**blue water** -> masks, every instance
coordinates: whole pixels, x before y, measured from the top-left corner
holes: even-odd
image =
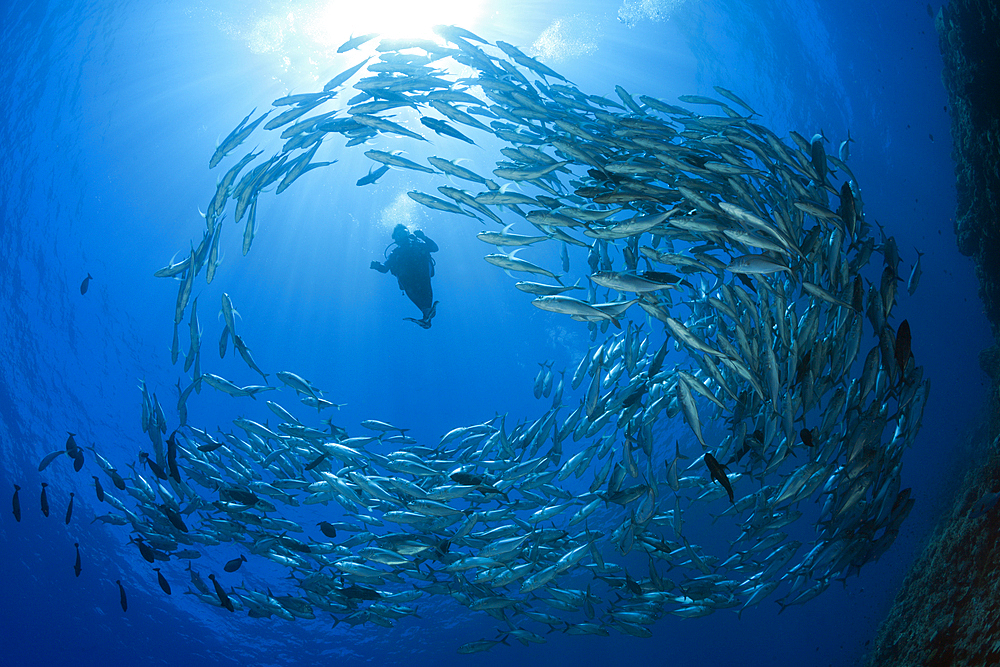
[[[737,616],[728,610],[690,621],[666,615],[653,626],[654,638],[547,636],[547,644],[499,646],[471,658],[454,653],[459,644],[496,635],[494,619],[437,600],[392,628],[331,626],[329,620],[256,620],[219,611],[183,594],[187,578],[180,561],[162,565],[175,591],[167,598],[122,529],[88,522],[102,512],[90,485],[93,463],[76,475],[63,459],[39,475],[38,460],[64,445],[66,430],[122,467],[150,444],[140,429],[140,379],[158,394],[172,424],[180,368],[169,361],[177,283],[151,274],[200,240],[204,211],[224,167],[207,169],[216,144],[253,108],[263,109],[283,94],[314,91],[357,58],[335,55],[335,48],[353,34],[376,31],[388,10],[375,1],[360,9],[319,2],[8,2],[2,19],[0,129],[0,489],[21,485],[22,523],[15,523],[7,503],[0,515],[0,654],[9,665],[269,665],[367,661],[385,664],[634,664],[855,665],[967,462],[966,437],[976,429],[986,384],[976,356],[990,342],[970,261],[955,250],[955,188],[947,108],[934,23],[923,3],[745,2],[483,2],[427,15],[430,24],[454,21],[488,39],[520,45],[588,92],[615,99],[614,85],[672,102],[681,94],[711,95],[717,84],[741,94],[777,134],[825,132],[834,147],[851,132],[851,166],[863,191],[867,219],[879,221],[899,243],[905,277],[921,249],[924,275],[915,296],[901,295],[895,317],[911,322],[914,355],[933,383],[921,433],[904,458],[903,481],[918,501],[893,548],[858,577],[782,614],[770,600]],[[542,414],[549,404],[531,396],[539,362],[573,370],[589,343],[586,327],[532,307],[510,278],[481,259],[491,249],[474,238],[480,223],[418,207],[404,192],[431,188],[416,172],[392,171],[373,187],[354,186],[371,165],[360,147],[337,154],[338,164],[311,172],[281,195],[261,196],[253,250],[241,256],[241,227],[227,222],[217,283],[195,287],[205,340],[201,367],[247,385],[260,379],[231,351],[221,362],[214,353],[220,330],[219,295],[227,291],[240,312],[240,331],[265,371],[293,370],[323,388],[327,399],[346,405],[331,417],[355,435],[366,418],[406,425],[415,438],[431,442],[455,426],[479,423],[505,412],[510,423]],[[441,305],[429,332],[401,320],[417,313],[389,278],[366,268],[381,256],[397,221],[421,228],[440,245],[434,288]],[[267,409],[205,389],[188,402],[191,424],[225,424],[246,409],[266,420]],[[496,152],[436,141],[481,174],[493,170]],[[38,512],[38,490],[47,480],[52,517]],[[119,610],[116,578],[127,584],[129,611]],[[77,493],[72,525],[61,520],[70,491]],[[74,541],[81,544],[83,573],[73,577]],[[197,565],[207,572],[232,556],[225,552]],[[558,265],[557,249],[547,249],[536,260]],[[86,296],[78,288],[88,272],[94,276]],[[265,567],[246,576],[281,576]]]

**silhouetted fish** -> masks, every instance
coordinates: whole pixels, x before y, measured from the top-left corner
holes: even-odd
[[[474,486],[479,485],[483,483],[483,478],[479,476],[464,472],[459,471],[450,475],[450,478],[458,484]]]
[[[16,521],[20,522],[21,518],[21,511],[19,497],[18,493],[21,488],[16,484],[14,485],[15,491],[12,499],[13,509],[13,513]]]
[[[325,452],[304,467],[305,471],[310,471],[322,463],[328,456]]]
[[[899,325],[896,336],[895,349],[895,355],[897,363],[901,372],[905,371],[906,365],[911,355],[911,337],[910,328],[907,320],[903,320]]]
[[[70,498],[65,517],[65,522],[67,525],[70,523],[72,515],[74,498],[74,493],[70,491]]]
[[[57,450],[50,453],[43,458],[38,467],[38,471],[41,472],[46,468],[59,456],[65,453],[63,450]]]
[[[642,595],[643,592],[641,587],[635,580],[631,578],[630,574],[626,570],[626,586],[630,592],[636,595]]]
[[[235,611],[231,601],[222,586],[218,582],[214,574],[210,574],[209,577],[212,581],[217,595],[223,607],[224,607],[231,612]]]
[[[82,570],[81,563],[81,557],[78,543],[74,543],[76,550],[76,557],[74,567],[75,576],[79,577]]]
[[[169,583],[165,578],[160,571],[160,568],[153,568],[153,570],[157,572],[158,582],[160,587],[167,595],[171,595],[171,589]]]
[[[77,452],[79,451],[79,447],[75,441],[75,434],[71,432],[67,432],[68,436],[65,447],[67,454],[71,457],[75,457]]]
[[[177,453],[176,430],[171,434],[167,440],[167,459],[169,474],[176,482],[180,483],[181,481],[179,470],[176,459]]]
[[[229,561],[225,564],[224,569],[227,572],[234,572],[238,570],[241,566],[244,561],[245,563],[247,559],[242,554],[237,558],[233,559]]]
[[[156,477],[163,480],[167,480],[168,476],[161,466],[149,457],[148,453],[140,451],[139,456],[140,461],[148,467],[149,467]]]
[[[173,526],[182,532],[187,533],[188,529],[179,513],[168,505],[164,504],[160,508]]]
[[[349,599],[370,600],[376,600],[381,599],[381,595],[377,590],[371,589],[356,585],[353,585],[349,587],[341,589],[340,592]]]
[[[41,486],[42,486],[40,501],[41,510],[44,516],[47,517],[49,516],[49,507],[46,488],[49,484],[42,482]]]
[[[325,521],[322,521],[317,524],[320,528],[322,533],[326,536],[330,538],[336,538],[337,534],[336,528],[330,523]]]
[[[121,584],[120,580],[116,580],[116,584],[118,585],[120,594],[120,604],[124,612],[126,612],[128,607],[127,597],[124,589],[122,584]]]
[[[709,468],[711,477],[714,481],[718,481],[725,489],[732,504],[734,504],[734,494],[733,489],[724,468],[714,457],[711,453],[706,452],[704,456],[706,464]]]
[[[92,280],[92,276],[88,273],[86,277],[82,282],[80,286],[80,291],[81,295],[85,295],[88,290],[89,286],[89,281]]]
[[[93,476],[95,484],[95,489],[97,496],[99,502],[104,502],[104,491],[102,486],[97,476]]]
[[[154,551],[150,546],[143,541],[141,537],[137,537],[132,540],[138,547],[142,556],[147,562],[152,563],[155,561]]]

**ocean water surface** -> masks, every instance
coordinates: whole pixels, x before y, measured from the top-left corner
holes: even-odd
[[[3,11],[0,200],[0,485],[7,495],[18,484],[22,518],[16,523],[8,504],[0,515],[4,664],[149,665],[477,664],[736,663],[747,665],[856,665],[864,659],[865,648],[971,455],[986,383],[976,357],[990,340],[970,261],[958,254],[953,235],[955,193],[946,101],[932,8],[919,3],[727,2],[680,0],[605,2],[10,2]],[[166,596],[124,527],[90,521],[113,510],[96,499],[92,475],[113,492],[90,447],[128,476],[152,445],[143,430],[142,383],[162,403],[169,435],[178,425],[177,397],[195,378],[185,370],[190,303],[180,324],[180,359],[170,363],[179,280],[152,276],[159,268],[185,259],[203,238],[206,210],[225,171],[255,145],[266,160],[280,151],[282,140],[260,128],[213,170],[208,164],[219,143],[251,112],[255,119],[282,96],[316,92],[333,76],[375,53],[377,40],[342,54],[336,48],[355,35],[376,32],[384,39],[437,39],[433,25],[456,24],[492,42],[506,41],[559,73],[584,93],[621,102],[615,87],[707,114],[677,97],[733,91],[757,111],[754,119],[794,146],[787,132],[826,135],[833,156],[850,132],[850,164],[872,233],[894,237],[902,259],[894,321],[910,323],[913,357],[932,384],[920,432],[902,457],[901,484],[917,502],[889,551],[809,602],[782,610],[773,597],[743,610],[725,607],[699,619],[658,612],[647,639],[612,629],[609,637],[568,635],[563,626],[521,620],[512,626],[445,594],[425,595],[391,626],[347,623],[317,609],[316,619],[253,618],[201,602],[192,595],[184,558],[157,563],[173,590]],[[365,150],[397,151],[414,160],[437,154],[486,176],[503,160],[501,140],[469,132],[477,146],[439,135],[402,113],[397,120],[433,144],[384,133],[348,149],[339,135],[324,143],[315,159],[336,163],[310,171],[279,195],[272,186],[259,196],[252,249],[244,254],[244,223],[235,225],[232,201],[222,222],[218,269],[210,285],[199,275],[193,286],[202,337],[200,368],[244,386],[263,382],[230,345],[225,359],[218,356],[223,292],[236,304],[236,327],[275,390],[237,399],[204,385],[187,400],[187,422],[217,435],[240,416],[277,426],[264,401],[276,400],[313,428],[328,419],[354,437],[374,434],[360,422],[378,420],[399,426],[420,445],[432,448],[453,428],[503,420],[508,431],[543,416],[553,401],[532,395],[541,363],[566,379],[615,327],[591,337],[587,324],[535,308],[514,283],[525,278],[482,261],[494,249],[475,236],[498,225],[423,207],[406,194],[445,185],[472,189],[469,182],[394,168],[372,185],[355,184],[375,166]],[[403,319],[419,315],[391,278],[368,269],[372,260],[383,261],[395,224],[422,230],[439,245],[433,284],[438,313],[427,331]],[[203,548],[191,565],[206,577],[241,552],[252,559],[225,584],[287,596],[295,591],[290,569],[227,543]],[[659,477],[679,449],[696,459],[702,453],[683,417],[665,415],[655,431],[653,460]],[[723,497],[685,516],[685,532],[724,553],[734,537],[712,520],[729,506]],[[275,376],[289,370],[313,382],[336,407],[317,412]],[[650,338],[649,356],[664,344],[664,325],[634,306],[621,324]],[[581,569],[565,587],[601,589],[608,610],[630,591]],[[39,473],[41,458],[64,447],[68,431],[84,449],[86,464],[78,474],[63,455]],[[554,270],[562,264],[560,243],[545,242],[518,255]],[[721,442],[729,427],[700,401],[706,439]],[[296,507],[296,516],[345,521],[341,505]],[[573,247],[568,274],[587,286],[587,251]],[[470,657],[455,650],[483,638],[505,642]],[[647,558],[634,553],[617,558],[633,574],[648,571]],[[588,378],[576,392],[566,386],[564,420],[586,393]],[[923,274],[912,297],[905,284],[920,251]],[[519,624],[546,641],[524,645],[509,631]],[[537,233],[526,221],[506,210],[512,233]],[[48,519],[38,509],[42,481],[52,510]],[[117,579],[128,592],[128,612],[120,610]],[[859,359],[878,341],[867,328]],[[354,95],[354,78],[338,93],[342,103]],[[817,528],[805,524],[794,537],[806,541]],[[588,528],[611,534],[622,520]],[[761,486],[744,477],[740,497]],[[563,462],[582,446],[566,441]],[[810,499],[802,510],[814,516],[819,504]],[[73,492],[73,520],[62,520]],[[73,576],[78,542],[82,571]],[[459,597],[476,589],[452,585]],[[704,467],[684,473],[709,478]]]

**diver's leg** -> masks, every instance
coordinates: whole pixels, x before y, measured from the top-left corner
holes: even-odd
[[[420,310],[425,320],[430,320],[429,315],[433,306],[431,285],[429,278],[425,281],[420,281],[415,284],[408,287],[406,294],[410,299]]]

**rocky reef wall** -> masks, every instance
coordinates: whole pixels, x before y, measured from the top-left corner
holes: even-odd
[[[946,513],[908,575],[876,639],[868,664],[872,667],[944,667],[1000,665],[1000,501],[1000,404],[997,387],[1000,380],[1000,347],[996,343],[980,354],[980,365],[993,381],[979,438],[988,442],[981,467],[969,471],[950,510]],[[942,81],[949,95],[957,188],[956,235],[960,252],[974,259],[982,299],[996,340],[1000,341],[1000,2],[986,0],[952,0],[939,11],[935,20],[943,59]]]
[[[935,20],[944,64],[942,79],[949,96],[957,187],[956,235],[960,252],[974,259],[980,284],[981,295],[995,334],[1000,333],[1000,4],[987,0],[953,0],[939,11]]]

